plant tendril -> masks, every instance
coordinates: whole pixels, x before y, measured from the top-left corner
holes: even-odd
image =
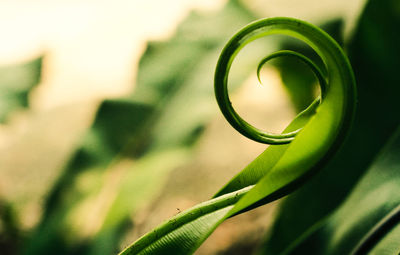
[[[289,50],[280,50],[269,55],[261,60],[257,67],[257,76],[258,80],[262,85],[261,76],[261,70],[264,65],[269,61],[275,58],[283,56],[289,56],[294,57],[300,60],[308,66],[309,66],[315,75],[319,82],[319,83],[321,90],[321,95],[318,99],[319,103],[325,96],[327,84],[323,74],[319,67],[312,61],[307,57],[302,54]],[[294,137],[297,133],[301,131],[301,128],[294,131],[279,135],[281,136],[279,137],[285,137],[290,138]],[[268,135],[272,135],[270,134],[268,133]],[[283,142],[281,143],[285,143],[287,142]],[[291,140],[288,141],[291,142]],[[269,142],[264,142],[267,143]]]
[[[287,144],[294,140],[294,138],[301,130],[301,128],[294,131],[278,134],[263,131],[253,126],[240,117],[236,111],[235,111],[229,98],[227,87],[229,71],[233,60],[242,47],[243,47],[248,43],[262,36],[268,35],[268,33],[261,35],[260,30],[248,31],[244,28],[243,33],[239,33],[228,42],[221,54],[215,73],[215,95],[220,109],[227,120],[238,132],[251,139],[258,142],[268,144]],[[320,68],[311,60],[307,57],[299,53],[289,50],[280,50],[269,55],[261,60],[257,67],[257,78],[261,84],[260,74],[262,66],[268,61],[278,57],[285,56],[294,57],[306,64],[312,71],[318,80],[321,91],[321,96],[317,99],[320,101],[325,98],[328,86],[328,82]],[[269,34],[280,33],[278,32],[272,32]],[[260,32],[260,36],[256,34]],[[250,28],[251,24],[247,27]]]
[[[294,57],[300,60],[311,68],[317,79],[318,79],[321,90],[321,97],[324,98],[326,93],[327,83],[322,72],[318,66],[312,61],[307,57],[302,54],[289,50],[280,50],[269,55],[260,61],[257,68],[257,77],[260,83],[262,83],[260,75],[262,67],[270,60],[271,60],[278,57],[285,56],[289,56]]]
[[[347,134],[354,115],[356,97],[355,82],[350,63],[338,44],[327,34],[318,28],[306,22],[290,18],[272,18],[255,21],[242,29],[232,37],[223,50],[218,61],[214,78],[216,99],[223,114],[230,124],[243,135],[258,142],[270,144],[283,144],[292,143],[286,146],[270,146],[217,193],[212,200],[207,201],[177,215],[171,220],[161,225],[141,238],[120,254],[139,254],[143,255],[166,254],[192,254],[211,233],[225,220],[238,214],[270,202],[291,193],[314,174],[333,157],[344,140]],[[245,45],[258,38],[274,34],[284,34],[302,40],[315,50],[322,60],[326,75],[309,59],[302,55],[291,51],[278,51],[261,60],[257,69],[257,76],[260,81],[260,70],[267,61],[280,56],[286,56],[295,57],[310,67],[319,81],[321,88],[321,95],[292,121],[285,130],[283,134],[273,134],[262,131],[252,126],[244,120],[235,112],[229,99],[227,86],[230,67],[236,55]]]

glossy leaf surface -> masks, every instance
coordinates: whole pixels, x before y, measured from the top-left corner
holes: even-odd
[[[400,15],[398,11],[398,1],[373,1],[368,2],[356,28],[353,38],[349,39],[348,52],[355,74],[357,85],[358,102],[355,121],[349,136],[342,148],[329,164],[318,174],[306,184],[283,201],[272,230],[262,250],[261,254],[279,254],[300,236],[308,231],[316,223],[328,215],[338,206],[342,203],[362,175],[368,168],[393,133],[400,121],[393,109],[400,109],[400,105],[397,96],[400,92],[400,80],[395,67],[400,65],[400,53],[399,49],[400,41],[399,34],[389,31],[396,31],[400,24]],[[319,246],[317,241],[314,246]]]
[[[227,112],[231,111],[229,99],[226,94],[228,75],[231,63],[238,51],[248,43],[260,37],[272,34],[280,33],[295,37],[306,42],[317,51],[325,63],[328,74],[328,88],[315,115],[310,116],[306,115],[315,110],[313,106],[307,110],[288,127],[289,130],[307,122],[291,144],[278,147],[277,151],[268,150],[254,161],[245,169],[242,177],[235,178],[229,185],[212,200],[199,205],[201,207],[189,210],[171,221],[162,225],[140,239],[120,254],[163,254],[167,253],[182,254],[190,254],[200,245],[223,220],[241,212],[276,199],[289,193],[301,182],[315,171],[333,155],[341,143],[350,124],[354,112],[355,96],[355,86],[351,68],[346,58],[338,45],[326,34],[314,26],[297,20],[286,18],[275,18],[257,21],[240,30],[229,42],[223,51],[217,66],[215,77],[215,88],[217,100],[221,108],[227,107],[228,111],[224,112],[225,116],[231,124],[235,125],[235,120]],[[210,204],[217,203],[221,199],[230,201],[221,216],[220,207],[216,206],[213,210],[209,211]],[[237,202],[231,203],[231,196],[238,197],[235,192],[246,193]],[[203,212],[197,217],[192,218],[185,215],[197,215],[193,210]],[[203,224],[203,217],[211,217],[208,224]],[[255,178],[250,173],[255,173],[260,176]],[[174,220],[180,223],[174,227]],[[232,192],[231,187],[238,188]],[[256,182],[255,187],[250,186]],[[231,204],[233,208],[227,209]]]
[[[400,217],[395,218],[393,223],[378,236],[375,241],[370,241],[371,245],[364,245],[368,250],[363,249],[363,252],[356,253],[358,245],[366,242],[364,238],[371,234],[370,231],[380,224],[383,219],[393,211],[399,211],[400,197],[400,162],[398,156],[400,152],[400,127],[388,144],[375,161],[340,207],[331,215],[314,226],[312,230],[303,236],[298,238],[299,243],[293,243],[293,246],[286,250],[283,254],[300,254],[306,251],[310,254],[369,254],[373,249],[378,250],[384,249],[386,253],[372,253],[375,254],[396,254],[400,249],[400,237],[398,229],[400,226]],[[385,247],[379,242],[386,243]]]

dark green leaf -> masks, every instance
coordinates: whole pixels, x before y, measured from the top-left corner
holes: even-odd
[[[400,34],[392,31],[397,31],[400,26],[400,16],[397,0],[376,1],[370,0],[361,17],[353,38],[349,47],[349,55],[356,78],[358,94],[358,104],[355,121],[349,137],[339,152],[327,166],[314,178],[299,190],[288,197],[281,206],[280,211],[264,249],[264,254],[278,254],[312,226],[335,209],[346,197],[354,185],[371,163],[375,156],[382,148],[396,128],[400,120],[395,113],[396,109],[400,109],[400,102],[398,98],[400,91],[400,78],[397,73],[397,68],[400,64]]]
[[[332,215],[318,223],[316,227],[304,236],[299,238],[300,242],[289,248],[287,252],[291,254],[300,254],[306,252],[309,254],[350,254],[358,244],[363,242],[363,238],[368,235],[371,230],[393,210],[397,208],[400,203],[400,163],[398,155],[400,154],[400,127],[387,145],[370,168],[355,187],[348,197],[343,203]],[[400,219],[397,217],[391,227],[384,229],[384,232],[376,236],[375,241],[371,243],[373,248],[375,243],[379,243],[384,235],[388,234],[387,238],[381,241],[386,243],[386,248],[381,245],[375,249],[381,249],[385,248],[386,253],[375,253],[378,254],[396,254],[400,249],[399,239],[393,239],[395,237],[399,238],[397,229],[400,225]],[[364,250],[363,254],[371,250]]]

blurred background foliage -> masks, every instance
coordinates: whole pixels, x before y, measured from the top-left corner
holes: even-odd
[[[11,14],[0,19],[6,40],[0,46],[0,216],[0,250],[2,254],[114,254],[165,219],[209,197],[261,152],[266,147],[246,140],[230,128],[217,109],[213,93],[213,75],[218,56],[227,41],[239,28],[261,17],[286,16],[304,19],[320,26],[334,37],[346,50],[354,69],[358,86],[359,100],[356,120],[348,140],[334,160],[306,185],[285,199],[229,220],[220,226],[199,250],[197,254],[278,254],[285,251],[344,254],[377,222],[400,202],[398,143],[399,80],[395,70],[400,66],[400,34],[395,32],[400,25],[400,6],[397,0],[343,1],[306,1],[297,7],[293,1],[238,1],[150,1],[146,4],[139,1],[50,3],[43,0],[32,11],[21,3],[1,3],[3,12]],[[281,48],[299,51],[319,61],[314,52],[299,42],[283,37],[253,43],[249,50],[240,53],[232,68],[230,86],[233,102],[239,113],[256,125],[278,132],[317,95],[315,78],[303,65],[289,58],[279,59],[263,70],[263,86],[258,86],[255,72],[258,61],[269,52]],[[385,240],[394,240],[399,234],[398,227]],[[68,13],[75,10],[77,21],[70,23]],[[14,15],[26,15],[26,20]]]

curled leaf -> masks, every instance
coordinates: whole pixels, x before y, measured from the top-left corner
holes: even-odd
[[[354,114],[356,93],[353,73],[348,60],[338,44],[328,35],[318,28],[308,23],[290,18],[272,18],[259,20],[245,27],[232,37],[221,53],[215,72],[215,94],[222,113],[231,125],[242,134],[251,139],[264,143],[281,145],[271,146],[251,163],[210,200],[203,203],[178,215],[171,220],[163,224],[128,247],[121,254],[192,254],[218,225],[228,218],[258,206],[268,203],[290,193],[319,169],[334,155],[346,136]],[[261,37],[275,34],[283,34],[302,40],[314,49],[322,60],[327,74],[324,77],[320,69],[307,58],[296,53],[280,52],[274,54],[272,58],[282,55],[294,56],[309,64],[320,81],[322,95],[309,106],[306,110],[299,114],[289,126],[285,129],[283,134],[273,134],[262,131],[252,126],[244,120],[235,112],[229,99],[227,86],[230,67],[237,53],[247,44]],[[258,70],[264,62],[270,60],[271,56],[261,60]]]

